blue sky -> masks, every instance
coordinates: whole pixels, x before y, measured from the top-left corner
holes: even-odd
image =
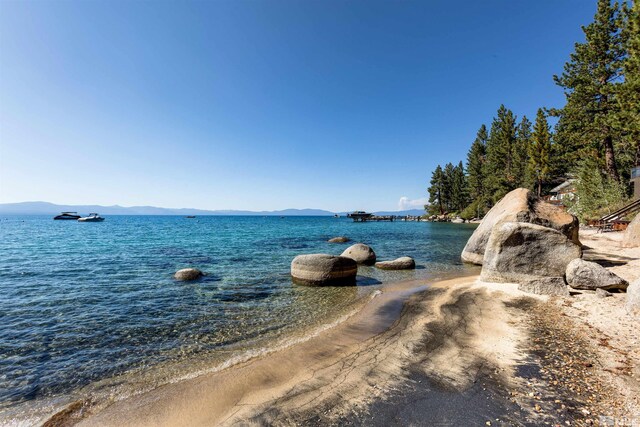
[[[596,1],[577,0],[495,1],[240,1],[160,2],[132,1],[0,1],[0,202],[44,200],[56,203],[144,205],[214,209],[272,209],[313,207],[334,210],[392,210],[421,204],[435,164],[463,160],[480,124],[490,122],[500,104],[532,119],[539,106],[562,106],[562,90],[553,84],[552,75],[561,72],[575,42],[583,39],[580,26],[591,22]]]

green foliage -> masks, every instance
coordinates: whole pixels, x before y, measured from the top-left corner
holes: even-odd
[[[623,41],[627,54],[623,62],[624,81],[618,88],[618,108],[617,125],[621,130],[622,141],[619,145],[620,157],[623,166],[629,167],[640,165],[640,1],[636,1],[631,8],[625,3],[623,11],[625,19],[622,31]]]
[[[430,215],[442,215],[442,214],[462,211],[466,207],[469,202],[466,177],[462,161],[456,166],[450,163],[446,164],[444,170],[439,164],[432,174],[432,178],[428,190],[430,196],[427,208]]]
[[[513,164],[514,178],[513,187],[518,188],[522,187],[527,188],[533,188],[533,179],[527,172],[527,165],[529,161],[529,148],[531,144],[531,140],[532,136],[531,131],[531,122],[524,115],[517,129],[516,139],[513,151]]]
[[[458,165],[453,170],[451,181],[451,204],[453,209],[457,212],[461,212],[467,205],[469,201],[467,180],[466,178],[463,164],[461,160]]]
[[[453,203],[454,196],[453,191],[454,167],[452,163],[447,163],[444,168],[443,173],[444,177],[443,202],[446,212],[450,212],[454,210]]]
[[[527,167],[528,175],[532,177],[536,184],[537,193],[540,197],[542,185],[550,176],[551,137],[548,124],[543,110],[538,108],[534,130],[532,137],[532,142],[529,146],[529,161]]]
[[[444,213],[444,207],[443,198],[445,182],[444,175],[441,167],[439,164],[436,169],[433,171],[432,176],[428,190],[429,196],[429,204],[427,207],[427,211],[432,215],[440,215]]]
[[[460,212],[459,216],[465,220],[469,220],[475,218],[481,218],[486,214],[488,210],[482,200],[478,199],[473,201],[466,207]]]
[[[561,109],[552,111],[560,118],[557,127],[557,139],[562,142],[560,154],[568,165],[574,165],[587,153],[595,152],[603,161],[608,175],[615,180],[619,180],[618,166],[615,159],[615,146],[620,138],[615,118],[620,108],[615,98],[617,87],[622,80],[622,68],[625,54],[621,29],[622,22],[619,5],[608,0],[599,0],[593,23],[583,27],[585,43],[576,43],[575,49],[560,76],[554,76],[555,82],[564,89],[567,104]]]
[[[494,204],[510,191],[516,188],[516,174],[523,171],[516,171],[514,167],[514,148],[516,141],[516,119],[512,111],[501,105],[493,121],[486,148],[486,159],[484,170],[486,194],[490,202]]]
[[[484,186],[485,177],[483,172],[486,154],[486,145],[488,137],[486,126],[483,124],[478,131],[475,141],[472,144],[467,156],[467,172],[468,194],[472,201],[484,201],[486,196]]]
[[[604,215],[611,213],[625,204],[626,200],[625,186],[609,176],[601,169],[598,161],[592,156],[587,156],[579,165],[575,171],[576,181],[576,192],[573,198],[567,202],[570,212],[574,214],[583,222],[599,218]]]

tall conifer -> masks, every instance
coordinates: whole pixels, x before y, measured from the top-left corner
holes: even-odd
[[[469,201],[466,177],[462,161],[460,161],[458,165],[454,167],[452,183],[452,205],[455,211],[459,213],[466,207]]]
[[[517,134],[513,152],[514,185],[516,188],[520,187],[531,188],[533,179],[527,172],[527,166],[529,159],[529,149],[531,142],[531,122],[524,115],[517,129]]]
[[[620,86],[618,101],[620,110],[618,123],[622,131],[623,143],[628,146],[630,164],[627,166],[640,166],[640,160],[640,0],[636,0],[630,9],[625,3],[625,24],[623,28],[624,43],[627,55],[623,63],[624,81]]]
[[[444,181],[443,203],[447,212],[455,210],[454,203],[454,192],[453,185],[455,177],[455,171],[454,167],[452,163],[447,163],[443,171]]]
[[[443,201],[443,197],[445,181],[443,170],[439,164],[433,172],[432,171],[432,176],[428,190],[429,195],[430,214],[443,214],[445,211],[445,207]]]
[[[551,138],[549,128],[544,111],[540,108],[537,112],[536,120],[532,137],[532,142],[529,147],[529,157],[528,168],[529,174],[535,181],[538,195],[541,196],[542,184],[549,178],[550,166],[551,144]]]
[[[471,146],[467,156],[467,177],[469,197],[474,201],[484,204],[485,194],[484,184],[485,178],[483,171],[483,167],[486,155],[486,147],[488,136],[486,126],[483,124],[478,131],[475,139]]]
[[[514,146],[516,141],[516,119],[512,111],[501,105],[498,110],[497,115],[494,119],[491,127],[491,131],[487,142],[486,159],[484,171],[487,194],[491,202],[495,203],[501,199],[504,195],[515,188],[516,177],[514,168],[513,155]]]
[[[575,50],[570,56],[570,60],[565,64],[563,74],[554,77],[555,82],[564,89],[567,102],[562,109],[553,111],[560,117],[557,129],[558,138],[562,145],[564,160],[573,165],[588,152],[595,148],[600,155],[608,175],[615,180],[619,180],[619,174],[614,147],[618,138],[615,125],[615,119],[619,106],[615,99],[616,87],[621,81],[622,67],[624,56],[623,40],[620,28],[621,21],[620,8],[617,2],[612,4],[609,0],[599,0],[594,20],[591,24],[583,27],[585,43],[575,43]]]

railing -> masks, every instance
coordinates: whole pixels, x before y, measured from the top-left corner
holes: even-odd
[[[640,210],[640,199],[639,199],[632,202],[620,209],[610,214],[604,216],[600,218],[600,222],[611,222],[615,220],[618,220],[627,215],[635,212]]]

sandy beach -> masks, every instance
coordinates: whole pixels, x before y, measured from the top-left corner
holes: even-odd
[[[309,340],[221,371],[175,383],[114,403],[99,412],[87,402],[79,402],[50,420],[49,425],[118,426],[237,425],[538,425],[542,423],[569,425],[603,424],[611,420],[637,420],[640,415],[640,341],[634,321],[624,313],[624,292],[600,299],[592,292],[573,292],[570,298],[536,296],[517,291],[517,284],[482,284],[475,275],[431,283],[405,282],[390,285],[353,317]],[[584,229],[580,235],[587,259],[598,261],[629,281],[640,275],[640,249],[621,249],[618,233],[600,234]]]

